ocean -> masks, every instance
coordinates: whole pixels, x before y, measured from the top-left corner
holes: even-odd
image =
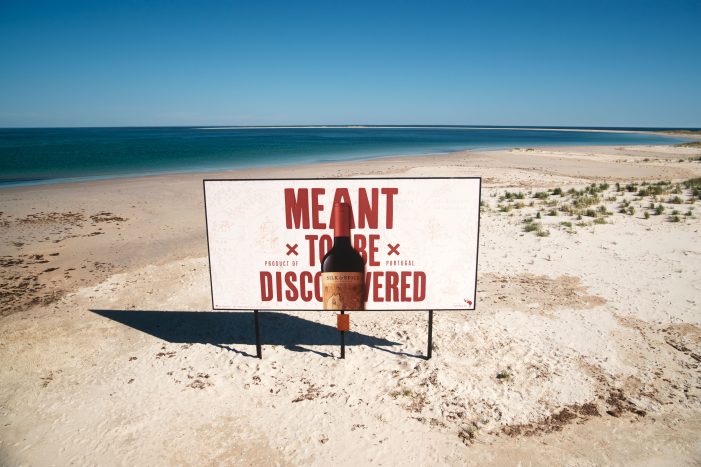
[[[165,173],[207,171],[254,167],[278,166],[337,161],[364,160],[397,155],[418,155],[444,153],[468,149],[546,146],[665,144],[683,142],[683,138],[665,137],[650,133],[623,132],[617,133],[597,132],[571,128],[544,131],[532,128],[476,127],[276,127],[249,128],[233,127],[120,127],[116,128],[58,128],[0,129],[0,187],[135,176]]]

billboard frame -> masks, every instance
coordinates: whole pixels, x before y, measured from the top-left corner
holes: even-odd
[[[430,176],[428,177],[330,177],[250,178],[208,178],[202,179],[203,196],[205,217],[205,225],[207,244],[207,254],[209,275],[211,304],[214,311],[247,311],[251,308],[227,308],[215,307],[212,283],[212,273],[210,239],[207,210],[206,182],[221,182],[225,181],[240,182],[271,181],[284,181],[293,180],[297,181],[364,180],[478,180],[477,239],[475,265],[474,303],[471,309],[460,308],[442,309],[434,311],[477,311],[477,279],[479,259],[479,244],[481,223],[482,177],[477,176],[469,177],[450,177]],[[256,340],[256,348],[257,358],[262,359],[262,349],[260,337],[259,311],[280,312],[321,312],[330,310],[306,310],[289,308],[285,309],[272,308],[253,309]],[[432,355],[432,343],[433,309],[420,308],[414,309],[403,308],[395,311],[429,311],[428,328],[428,346],[426,359],[430,359]],[[345,358],[345,331],[340,331],[341,358]],[[396,310],[362,310],[372,312],[384,312]],[[340,310],[340,314],[344,314],[344,310]]]

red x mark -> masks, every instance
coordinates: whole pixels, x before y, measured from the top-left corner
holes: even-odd
[[[394,253],[399,256],[401,254],[397,251],[400,245],[399,243],[394,246],[390,245],[392,244],[387,244],[387,245],[389,248],[388,256],[389,256]]]
[[[288,256],[293,253],[295,254],[293,255],[298,255],[298,253],[296,250],[298,246],[298,244],[294,244],[293,246],[290,246],[290,244],[286,244],[288,250],[286,254]]]

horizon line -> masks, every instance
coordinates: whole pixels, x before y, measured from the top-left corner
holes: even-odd
[[[45,129],[96,129],[139,128],[189,128],[203,130],[250,129],[285,129],[306,128],[313,129],[334,128],[357,129],[370,128],[458,128],[481,129],[521,129],[544,130],[626,130],[653,131],[668,130],[701,131],[701,127],[661,126],[582,126],[560,125],[499,125],[425,124],[304,124],[296,125],[292,124],[282,125],[213,125],[87,125],[65,126],[16,126],[0,127],[0,130]]]

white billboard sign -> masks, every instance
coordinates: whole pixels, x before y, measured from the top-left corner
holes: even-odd
[[[320,310],[343,306],[334,293],[344,289],[344,280],[361,280],[360,305],[353,305],[352,309],[377,310],[473,310],[475,303],[479,227],[480,178],[354,178],[337,179],[204,180],[204,184],[213,309],[226,310]],[[323,259],[335,242],[340,245],[345,236],[350,237],[351,253],[363,260],[344,259],[332,252],[329,259]],[[340,226],[347,222],[345,234]]]

